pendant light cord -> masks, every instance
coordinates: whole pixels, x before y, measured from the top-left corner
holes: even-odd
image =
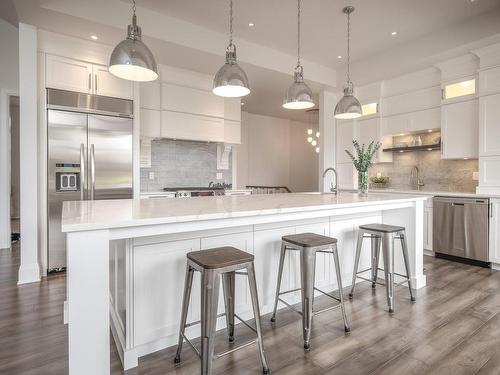
[[[132,7],[133,13],[135,16],[136,12],[136,1],[134,0],[132,0]]]
[[[347,16],[347,34],[348,38],[347,43],[347,82],[349,85],[350,81],[350,13],[348,13]]]
[[[229,25],[230,37],[229,42],[229,46],[232,46],[233,44],[233,0],[230,0],[230,10]]]
[[[297,29],[297,68],[301,67],[300,60],[300,51],[301,31],[301,0],[297,0],[297,12],[298,16]]]

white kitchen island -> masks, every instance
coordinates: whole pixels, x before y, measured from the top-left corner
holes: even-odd
[[[138,357],[176,344],[182,299],[186,252],[220,246],[233,246],[254,254],[260,306],[263,314],[271,312],[276,284],[281,236],[301,232],[313,232],[338,238],[344,287],[351,284],[357,226],[373,221],[406,226],[413,284],[416,289],[424,287],[426,281],[423,272],[423,202],[427,197],[383,194],[370,194],[365,198],[352,193],[331,194],[299,193],[264,195],[207,197],[180,199],[143,199],[65,202],[62,215],[62,230],[67,233],[67,299],[66,315],[69,326],[69,374],[110,374],[109,332],[110,326],[125,369],[137,366]],[[315,282],[328,290],[336,289],[334,269],[331,258],[318,254]],[[246,280],[237,281],[236,312],[247,319],[252,316]],[[285,288],[300,284],[296,273],[287,270],[298,271],[298,264],[292,253],[287,262],[283,282]],[[194,281],[189,321],[197,320],[199,316],[199,279]],[[360,263],[360,269],[368,268],[370,259],[369,241],[364,241],[366,249]],[[402,256],[396,245],[395,272],[403,272]],[[194,327],[186,334],[197,337],[200,328]],[[292,300],[298,301],[298,295],[290,295]],[[223,319],[219,323],[221,328],[224,324]]]

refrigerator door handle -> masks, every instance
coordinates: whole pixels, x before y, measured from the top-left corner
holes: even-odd
[[[91,144],[90,151],[90,155],[91,181],[90,196],[90,200],[94,200],[95,188],[95,153],[94,144]]]
[[[81,200],[85,199],[85,191],[86,180],[85,175],[86,177],[85,164],[85,145],[82,143],[80,146],[80,190]]]

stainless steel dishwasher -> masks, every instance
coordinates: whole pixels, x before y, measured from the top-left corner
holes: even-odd
[[[485,198],[442,197],[438,196],[433,199],[433,249],[437,256],[444,258],[471,263],[483,266],[489,266],[488,237],[489,239],[489,209],[490,211],[489,199]]]

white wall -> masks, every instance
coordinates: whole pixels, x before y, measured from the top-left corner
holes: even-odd
[[[10,247],[10,181],[9,177],[10,171],[10,147],[9,134],[8,111],[8,95],[17,93],[19,89],[18,50],[18,30],[13,26],[0,18],[0,50],[4,51],[0,56],[0,99],[1,103],[0,108],[0,248],[6,248]]]
[[[243,188],[247,185],[286,186],[295,192],[300,191],[313,191],[317,190],[318,157],[314,149],[306,142],[306,132],[309,126],[308,124],[274,117],[265,116],[242,112],[242,144],[237,147],[237,188]]]

